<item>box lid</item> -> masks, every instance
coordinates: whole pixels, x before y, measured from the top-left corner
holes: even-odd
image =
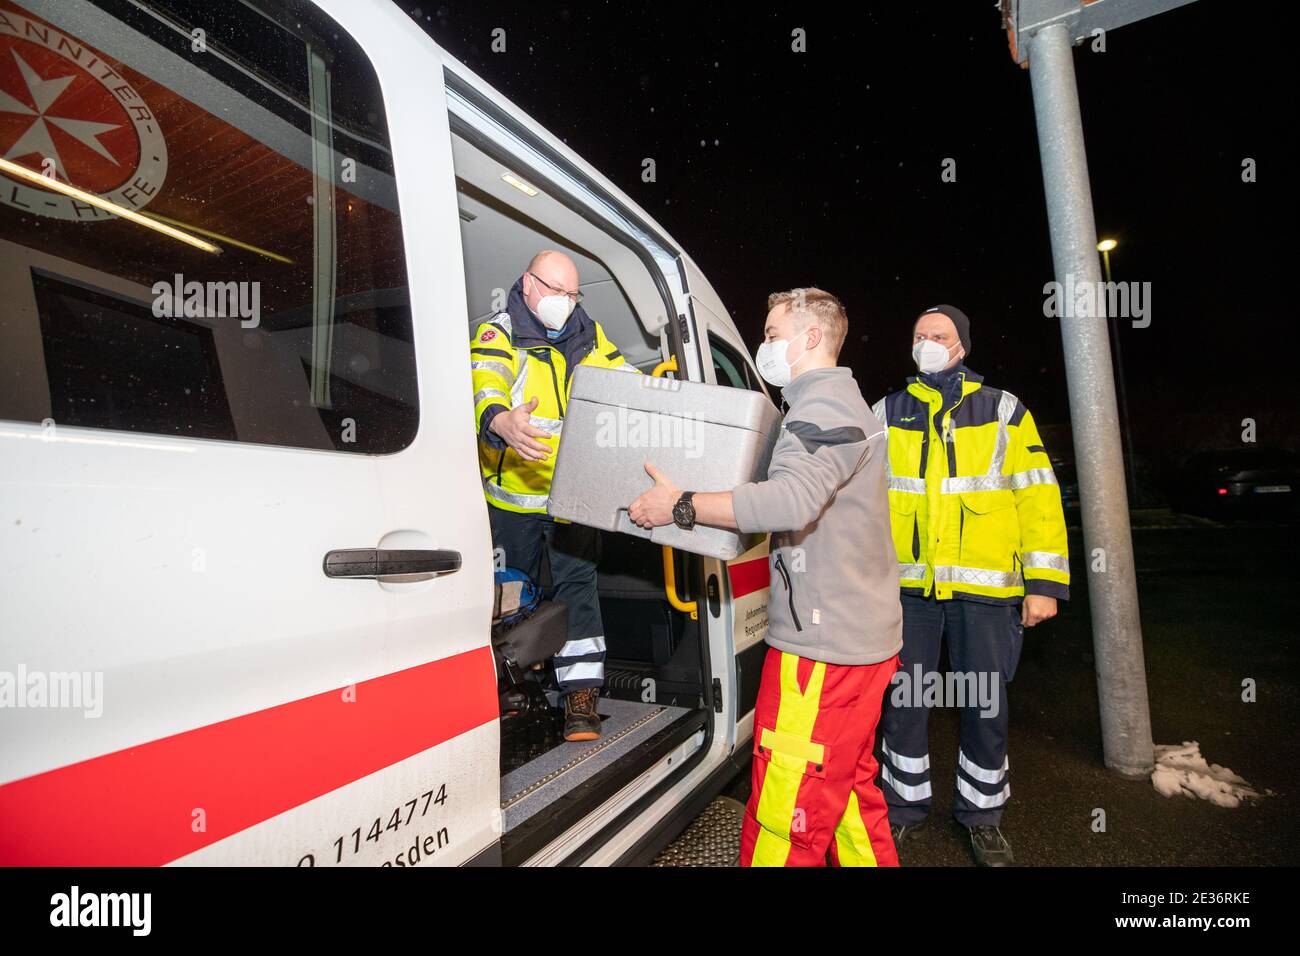
[[[766,433],[774,429],[782,416],[764,393],[731,387],[634,374],[616,369],[579,366],[574,373],[568,402],[582,401],[678,417],[692,417],[701,421]]]

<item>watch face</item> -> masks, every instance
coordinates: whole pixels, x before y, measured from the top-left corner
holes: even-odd
[[[687,528],[694,524],[695,516],[693,504],[688,501],[680,501],[675,504],[673,511],[674,522],[680,526]]]

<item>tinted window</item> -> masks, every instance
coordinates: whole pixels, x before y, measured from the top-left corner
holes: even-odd
[[[733,348],[710,337],[710,350],[717,384],[763,392],[763,388],[748,365]]]
[[[97,292],[33,271],[47,374],[52,418],[59,423],[76,426],[127,429],[162,434],[182,434],[193,437],[235,440],[235,429],[221,383],[221,373],[212,330],[192,323],[177,323],[153,317],[150,306]],[[160,369],[152,356],[157,349],[166,349],[167,363]]]
[[[44,20],[18,0],[0,0],[0,327],[0,418],[353,452],[388,453],[409,445],[417,426],[416,376],[404,257],[386,120],[374,68],[348,34],[309,3],[190,0],[106,0],[40,5]]]

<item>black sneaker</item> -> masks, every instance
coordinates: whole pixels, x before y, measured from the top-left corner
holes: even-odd
[[[601,723],[596,707],[600,689],[594,687],[575,690],[568,693],[565,698],[564,708],[565,712],[564,737],[566,741],[583,741],[594,740],[600,737]]]
[[[1011,847],[997,826],[981,825],[969,828],[970,841],[973,855],[977,865],[991,867],[1005,867],[1014,865],[1014,858]]]
[[[890,823],[890,832],[896,847],[905,840],[913,837],[916,832],[924,827],[926,821],[924,820],[914,824],[898,824]]]

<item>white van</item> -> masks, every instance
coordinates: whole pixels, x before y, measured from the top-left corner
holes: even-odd
[[[0,0],[0,864],[603,864],[648,862],[748,759],[766,623],[767,543],[729,563],[661,550],[633,536],[605,535],[599,581],[609,654],[600,741],[564,745],[545,719],[502,718],[492,646],[493,554],[477,463],[470,377],[470,329],[493,313],[535,250],[562,247],[579,263],[588,309],[632,363],[647,372],[674,358],[682,378],[763,391],[746,347],[707,279],[658,224],[589,165],[436,45],[389,0]]]

